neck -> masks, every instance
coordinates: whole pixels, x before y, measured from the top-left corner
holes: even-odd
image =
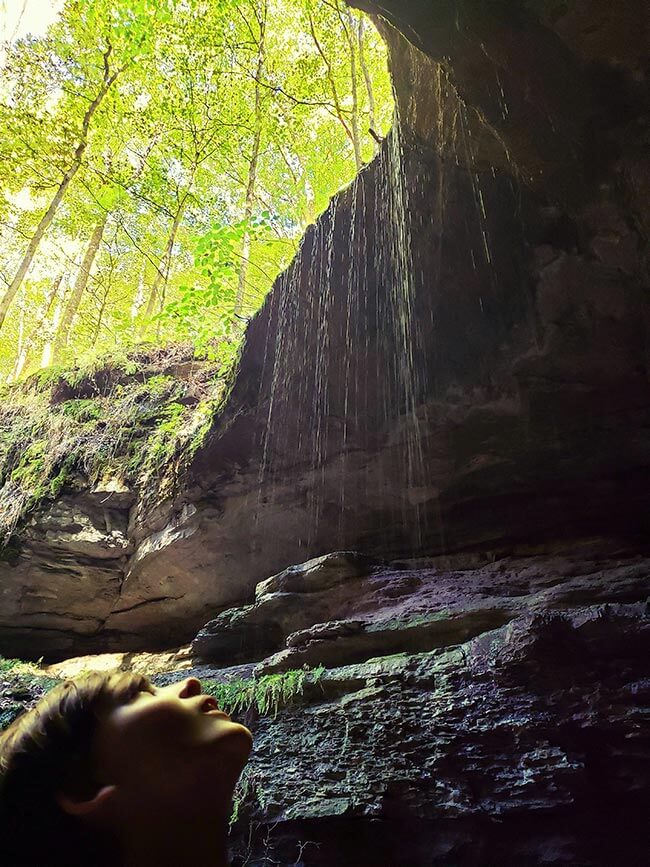
[[[227,867],[227,820],[216,821],[212,815],[208,822],[189,821],[185,818],[175,819],[161,817],[155,828],[139,829],[137,834],[125,841],[125,867],[177,867],[182,864],[199,864],[203,867]]]

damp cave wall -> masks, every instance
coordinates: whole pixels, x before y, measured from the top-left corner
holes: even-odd
[[[402,343],[377,257],[394,227],[384,196],[397,148],[384,141],[381,154],[306,233],[300,252],[249,326],[237,378],[211,435],[173,495],[138,492],[108,502],[90,492],[67,493],[22,528],[19,556],[2,565],[3,599],[0,627],[5,655],[60,656],[96,650],[170,646],[189,639],[214,612],[251,595],[256,583],[284,566],[336,548],[352,548],[388,558],[482,550],[507,552],[585,536],[615,537],[628,546],[642,545],[647,526],[650,403],[648,397],[648,112],[645,4],[631,0],[619,8],[597,0],[582,3],[364,2],[357,4],[374,16],[388,43],[400,119],[403,178],[407,197],[412,263],[410,298],[417,384],[408,395],[397,383]]]
[[[534,17],[526,4],[482,4],[384,3],[380,10],[393,24],[379,24],[388,42],[401,121],[412,248],[416,367],[419,376],[414,413],[407,413],[402,393],[385,385],[400,345],[385,322],[387,285],[376,271],[377,247],[386,242],[375,197],[382,190],[380,157],[305,236],[300,254],[249,328],[225,434],[219,429],[198,463],[201,484],[218,498],[224,467],[244,468],[263,483],[251,510],[250,561],[260,552],[277,567],[338,547],[350,547],[388,556],[533,545],[559,539],[604,535],[641,543],[645,534],[649,456],[647,244],[647,83],[640,34],[645,16],[641,3],[614,12],[595,2],[576,5],[552,20]],[[367,316],[363,340],[346,347],[351,288],[361,258]],[[325,256],[320,238],[332,232],[334,250],[327,282],[332,292],[325,322],[315,301],[314,257]],[[304,444],[318,404],[316,382],[327,390],[326,458],[319,463]],[[421,467],[409,486],[403,455],[415,422],[420,432]],[[365,247],[350,247],[350,221],[364,210]],[[362,383],[358,426],[347,381]],[[321,343],[326,346],[326,375],[315,376]],[[321,501],[316,522],[309,503],[316,495]],[[286,338],[287,326],[299,334],[293,343]],[[342,447],[347,404],[347,450]]]

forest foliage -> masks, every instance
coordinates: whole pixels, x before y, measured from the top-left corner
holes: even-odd
[[[227,366],[235,356],[245,324],[294,254],[303,231],[373,155],[392,118],[392,98],[384,44],[368,19],[339,0],[66,0],[59,18],[42,37],[27,36],[5,46],[0,91],[0,381],[12,382],[51,365],[87,364],[96,354],[189,340],[200,354]]]

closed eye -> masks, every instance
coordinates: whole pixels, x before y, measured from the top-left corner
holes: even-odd
[[[151,690],[140,690],[133,696],[132,701],[139,700],[143,698],[154,698],[156,694],[153,687]]]

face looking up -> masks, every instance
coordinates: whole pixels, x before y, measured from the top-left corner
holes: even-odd
[[[251,750],[252,738],[248,728],[231,721],[230,716],[218,709],[215,699],[201,692],[201,683],[194,677],[171,685],[139,692],[130,702],[114,708],[100,718],[93,747],[93,772],[100,786],[99,794],[92,802],[98,816],[108,815],[123,822],[159,817],[172,808],[176,816],[195,815],[205,806],[217,813],[228,811],[233,789]],[[68,802],[68,812],[83,813]]]

